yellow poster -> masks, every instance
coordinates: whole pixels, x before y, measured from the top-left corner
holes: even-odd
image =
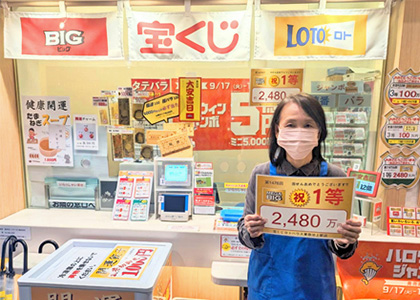
[[[257,194],[256,213],[260,215],[268,220],[263,232],[291,236],[317,238],[339,238],[342,236],[337,233],[338,225],[351,218],[352,214],[352,205],[354,197],[354,191],[355,179],[351,178],[341,177],[337,178],[333,177],[326,178],[318,177],[293,177],[271,176],[257,175]]]
[[[280,16],[275,18],[275,29],[274,56],[294,56],[317,55],[358,55],[362,56],[366,54],[367,36],[366,32],[368,15],[323,15],[298,16]]]
[[[127,279],[138,280],[142,275],[146,269],[157,249],[156,247],[144,247],[122,246],[116,246],[114,249],[92,274],[90,277],[93,278],[122,279]]]
[[[148,101],[144,104],[143,113],[144,118],[151,124],[154,124],[163,121],[168,122],[168,119],[175,117],[179,115],[179,98],[178,94],[173,93],[169,93],[162,96]]]
[[[269,105],[274,106],[276,105],[290,95],[296,94],[302,91],[303,77],[303,69],[251,69],[251,82],[250,105],[253,106],[262,106]]]
[[[179,81],[179,90],[180,108],[180,112],[179,117],[180,121],[190,121],[188,122],[197,121],[197,122],[201,121],[201,78],[191,77],[184,78],[180,76]]]

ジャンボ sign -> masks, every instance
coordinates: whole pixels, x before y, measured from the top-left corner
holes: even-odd
[[[252,11],[252,1],[248,0],[247,9],[242,11],[204,12],[174,12],[170,13],[154,12],[138,12],[127,9],[128,30],[129,38],[129,54],[130,60],[141,61],[169,60],[174,61],[248,61],[250,57],[250,35]]]
[[[256,0],[255,25],[255,58],[267,60],[333,59],[337,60],[348,59],[385,59],[386,55],[391,1],[386,1],[385,8],[377,9],[361,9],[357,10],[345,9],[333,9],[298,11],[268,11],[260,9],[260,0]]]
[[[5,18],[5,27],[4,31],[5,41],[5,58],[51,59],[92,59],[123,59],[122,36],[122,17],[118,16],[121,12],[106,13],[100,14],[80,14],[68,13],[65,17],[59,13],[40,13],[18,12],[10,12]]]
[[[256,188],[257,192],[256,213],[260,215],[268,220],[264,228],[264,232],[283,235],[292,236],[314,238],[340,238],[342,235],[337,233],[338,225],[344,222],[352,216],[352,206],[354,195],[354,190],[355,178],[346,178],[294,177],[273,176],[257,175],[257,183]]]
[[[343,292],[345,299],[388,299],[409,300],[420,299],[420,255],[418,243],[400,243],[370,242],[360,241],[357,249],[355,253],[351,258],[343,260],[337,259],[337,268],[343,287]]]

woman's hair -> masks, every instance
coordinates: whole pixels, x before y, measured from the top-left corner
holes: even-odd
[[[286,104],[291,103],[295,103],[301,107],[305,112],[309,116],[314,120],[318,127],[319,131],[319,135],[318,146],[314,148],[312,152],[313,158],[321,161],[325,160],[321,153],[321,143],[325,141],[327,133],[325,114],[321,104],[311,95],[304,93],[301,93],[289,96],[278,104],[272,118],[269,135],[269,155],[271,163],[275,166],[279,166],[285,158],[286,153],[284,149],[278,146],[277,141],[276,134],[278,130],[278,126],[280,119],[281,112]]]

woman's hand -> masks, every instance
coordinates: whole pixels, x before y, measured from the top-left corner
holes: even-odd
[[[352,244],[356,243],[358,239],[361,232],[361,222],[357,221],[353,219],[349,219],[344,223],[339,224],[337,232],[343,235],[343,238],[337,239],[335,240],[340,244]]]
[[[252,214],[254,215],[246,215],[244,219],[244,224],[252,239],[253,238],[258,237],[262,235],[264,226],[268,220],[256,214]]]

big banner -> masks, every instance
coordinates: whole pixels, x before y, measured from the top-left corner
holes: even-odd
[[[260,9],[260,0],[256,0],[255,25],[255,59],[272,60],[305,60],[309,59],[328,60],[386,59],[390,10],[390,1],[386,1],[384,9],[336,9],[297,11],[265,11]]]
[[[97,14],[55,13],[11,12],[5,17],[4,40],[4,46],[5,58],[26,59],[82,60],[94,60],[123,59],[122,27],[123,21],[121,7],[118,12]]]
[[[128,33],[129,37],[129,56],[132,61],[154,61],[159,60],[182,61],[248,61],[250,57],[250,35],[252,12],[252,1],[248,0],[247,9],[242,11],[206,12],[173,12],[169,13],[157,12],[141,12],[133,11],[127,6]]]
[[[370,242],[360,241],[355,253],[351,258],[344,260],[337,259],[337,265],[338,273],[342,282],[343,292],[345,299],[397,299],[401,300],[410,299],[420,299],[420,255],[418,243],[400,243]]]

